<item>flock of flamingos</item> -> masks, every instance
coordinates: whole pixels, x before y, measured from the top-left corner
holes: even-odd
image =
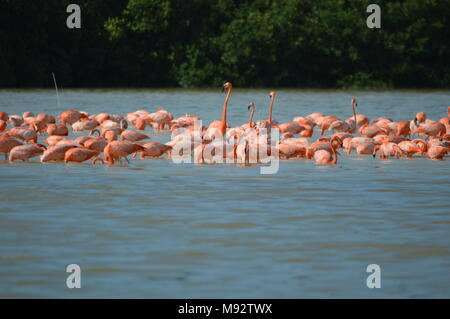
[[[356,114],[357,100],[352,98],[351,104],[353,115],[345,120],[332,115],[314,113],[304,117],[298,116],[293,118],[291,122],[279,123],[272,118],[272,111],[275,100],[275,92],[270,93],[270,106],[267,120],[254,122],[253,117],[255,106],[252,102],[248,107],[251,112],[249,121],[241,126],[230,128],[227,122],[227,106],[232,90],[232,83],[226,82],[223,87],[227,92],[223,106],[222,119],[213,121],[208,127],[195,128],[200,118],[192,115],[185,115],[175,119],[170,112],[159,108],[154,114],[141,110],[122,116],[105,113],[91,114],[75,110],[67,110],[55,117],[49,114],[25,112],[21,115],[9,115],[5,112],[0,112],[0,151],[10,163],[19,160],[26,161],[31,158],[40,156],[40,162],[62,161],[66,163],[89,161],[112,165],[116,162],[129,161],[127,156],[140,154],[140,158],[147,158],[183,156],[192,156],[196,163],[215,163],[219,162],[217,157],[230,159],[242,163],[261,163],[265,157],[276,156],[282,159],[289,159],[293,158],[314,160],[318,164],[337,164],[340,148],[349,155],[355,150],[357,154],[375,156],[379,153],[379,158],[386,159],[391,157],[404,158],[416,156],[427,157],[433,160],[443,160],[450,150],[450,107],[447,108],[447,116],[435,121],[428,119],[424,112],[420,112],[411,120],[396,122],[386,117],[370,119],[361,114]],[[152,126],[154,130],[171,130],[171,140],[165,144],[147,141],[151,138],[144,132],[147,126]],[[69,130],[76,132],[88,132],[73,139],[69,139]],[[320,130],[320,137],[315,141],[310,141],[316,127]],[[274,129],[279,129],[278,139],[271,138]],[[330,130],[332,135],[324,136]],[[44,140],[38,143],[39,138]]]

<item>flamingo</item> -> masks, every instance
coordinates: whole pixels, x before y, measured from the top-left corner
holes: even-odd
[[[350,123],[352,120],[356,123],[354,132],[355,131],[356,131],[358,127],[362,126],[369,123],[369,118],[368,118],[364,115],[360,114],[356,114],[355,109],[355,107],[358,107],[358,104],[355,98],[352,98],[351,104],[352,102],[353,120],[351,117],[346,120],[346,121]]]
[[[173,119],[173,115],[168,112],[168,111],[158,108],[156,112],[149,114],[145,116],[145,120],[149,123],[155,123],[155,127],[159,129],[160,130],[164,130],[165,126],[171,127],[171,122]]]
[[[150,138],[149,136],[139,131],[133,130],[126,130],[122,132],[121,135],[122,140],[125,140],[133,142],[139,141]]]
[[[63,161],[65,157],[65,153],[69,150],[73,148],[76,148],[78,146],[71,144],[60,144],[62,145],[57,145],[48,147],[43,153],[40,157],[40,161],[43,163],[51,161]]]
[[[107,130],[102,133],[102,137],[104,137],[108,142],[109,143],[113,141],[117,140],[118,136],[117,131],[115,130]]]
[[[446,134],[450,134],[450,118],[442,118],[438,121],[441,123],[446,127]]]
[[[197,116],[195,116],[187,114],[185,115],[180,117],[172,121],[175,122],[175,123],[184,127],[189,126],[193,126],[195,121],[199,121],[201,119]]]
[[[88,149],[84,147],[76,147],[70,149],[65,152],[64,161],[66,163],[72,162],[76,162],[80,163],[90,159],[99,154],[99,152],[94,150]]]
[[[356,148],[356,151],[358,155],[372,155],[376,145],[374,142],[365,142],[367,143],[363,143],[359,144]]]
[[[319,126],[324,118],[325,118],[324,114],[317,112],[309,114],[305,117],[306,119],[311,121],[316,124],[315,125]]]
[[[8,155],[13,148],[17,146],[24,145],[16,139],[10,136],[0,136],[0,153],[4,153],[5,159],[5,161],[8,157]]]
[[[30,158],[41,155],[44,151],[46,148],[46,146],[42,144],[27,144],[23,145],[20,145],[13,148],[11,150],[9,154],[9,162],[11,163],[18,159],[24,161],[28,160]]]
[[[141,153],[141,158],[150,157],[159,157],[166,153],[167,153],[172,150],[172,146],[167,145],[156,142],[150,142],[143,145],[141,145],[145,148]],[[135,157],[136,155],[138,153],[135,153]]]
[[[337,153],[336,150],[336,145],[332,143],[332,139],[329,142],[329,149],[321,149],[317,150],[314,154],[314,159],[316,164],[336,164],[338,159]]]
[[[406,137],[410,135],[411,133],[410,122],[408,121],[399,121],[401,122],[397,122],[397,125],[396,136],[404,136]]]
[[[354,133],[357,129],[358,125],[361,125],[367,124],[369,122],[368,118],[363,115],[358,115],[358,118],[355,109],[356,105],[357,107],[357,102],[355,98],[352,98],[351,103],[353,115],[353,118],[349,118],[345,121],[339,120],[334,121],[329,125],[329,129],[331,129],[335,131],[342,132]],[[359,124],[358,124],[358,120],[359,118]]]
[[[21,126],[24,122],[24,120],[22,116],[18,115],[13,115],[9,116],[9,119],[7,123],[10,123],[13,127],[17,127]]]
[[[33,112],[31,111],[26,111],[22,113],[22,117],[25,118],[29,117],[33,117],[35,116]]]
[[[414,154],[418,153],[422,153],[422,150],[412,141],[403,141],[399,143],[398,142],[398,146],[402,152],[402,153],[408,157],[412,157]]]
[[[55,117],[49,114],[43,113],[41,113],[37,115],[35,119],[36,121],[43,122],[46,124],[55,124],[56,122],[56,121]]]
[[[83,144],[87,149],[89,149],[99,152],[97,153],[102,153],[108,142],[105,138],[101,137],[96,137],[98,138],[91,138],[85,141]]]
[[[227,107],[230,97],[232,88],[232,84],[230,82],[226,82],[223,86],[223,90],[227,89],[227,93],[223,106],[222,115],[222,119],[221,121],[217,120],[215,120],[209,125],[208,130],[213,128],[218,129],[221,134],[221,136],[225,136],[226,132],[226,130],[229,126],[227,123]]]
[[[80,112],[76,110],[69,110],[62,112],[58,117],[62,124],[67,124],[71,125],[84,118],[88,118],[88,116],[84,113]]]
[[[9,135],[28,142],[36,143],[38,139],[37,135],[35,131],[30,129],[19,127],[15,127],[3,132]]]
[[[253,128],[255,127],[255,123],[253,122],[253,118],[255,110],[255,105],[253,102],[248,105],[248,110],[252,109],[251,110],[251,114],[250,115],[249,122],[241,126],[242,129]]]
[[[450,147],[446,147],[439,145],[434,144],[430,146],[427,153],[429,158],[432,160],[443,160],[447,153],[450,152]]]
[[[72,124],[72,129],[74,132],[89,131],[93,130],[94,129],[100,125],[100,124],[97,120],[93,119],[89,119],[83,118]]]
[[[274,120],[272,115],[273,113],[273,107],[275,99],[276,94],[273,90],[269,93],[269,97],[271,100],[269,107],[269,111],[268,118],[269,119],[258,122],[258,124],[260,127],[269,128],[273,126],[278,124],[278,122]]]
[[[0,121],[0,132],[4,131],[7,127],[7,121],[1,120]]]
[[[306,148],[305,146],[298,143],[285,142],[281,142],[283,143],[280,143],[276,146],[278,150],[279,154],[280,157],[288,159],[294,157],[304,157],[306,153]]]
[[[230,82],[227,82],[223,85],[222,90],[227,90],[227,92],[223,106],[222,115],[222,119],[212,121],[203,135],[203,143],[194,149],[194,159],[196,164],[204,163],[205,158],[212,162],[214,156],[216,156],[215,149],[220,148],[223,150],[222,155],[224,159],[227,155],[226,149],[227,143],[223,140],[226,135],[226,130],[229,126],[227,122],[227,108],[229,100],[231,95],[232,85]],[[207,149],[207,154],[205,154],[205,149]],[[219,140],[215,139],[219,138]]]
[[[46,138],[43,142],[49,145],[49,146],[53,146],[57,144],[57,143],[62,140],[66,140],[68,139],[62,136],[53,135]]]
[[[279,129],[281,133],[289,133],[293,135],[301,133],[306,128],[296,123],[298,122],[291,121],[293,122],[289,122],[273,126],[274,128],[278,128]]]
[[[112,166],[116,160],[120,160],[118,159],[125,158],[129,162],[127,156],[133,153],[140,151],[145,151],[145,147],[141,145],[127,141],[112,141],[106,146],[104,150],[104,154],[105,160],[109,162]]]
[[[0,120],[2,120],[6,122],[8,121],[9,117],[8,113],[4,112],[0,112]]]
[[[410,133],[417,133],[420,135],[427,137],[443,137],[446,133],[446,129],[445,125],[439,122],[433,122],[433,121],[419,127]]]
[[[53,124],[49,124],[47,127],[47,133],[50,137],[51,135],[64,136],[68,136],[69,133],[67,128],[65,124],[58,124],[60,125]]]
[[[379,158],[382,159],[386,159],[392,156],[397,156],[395,157],[400,158],[400,155],[404,153],[403,152],[399,147],[397,144],[390,142],[386,139],[381,145],[376,145],[373,152],[373,157],[375,158],[378,151],[380,151],[380,155]]]
[[[426,121],[427,117],[425,113],[423,112],[418,112],[415,117],[416,122],[420,123],[424,123]]]
[[[100,113],[93,116],[95,117],[91,118],[96,121],[100,124],[101,124],[105,121],[110,119],[110,114],[106,113]]]
[[[373,137],[373,139],[377,144],[381,144],[385,141],[391,142],[397,144],[401,142],[402,141],[407,140],[405,137],[401,136],[389,135],[381,134]]]
[[[358,131],[360,136],[365,137],[372,138],[380,134],[386,134],[386,133],[385,129],[378,127],[380,126],[375,125],[365,124],[366,125],[361,126]]]
[[[148,111],[144,110],[138,110],[127,114],[125,118],[128,121],[132,124],[135,125],[135,123],[138,118],[142,118],[145,117],[150,114]]]
[[[29,124],[29,128],[33,130],[38,133],[42,133],[46,131],[48,123],[42,120],[38,121],[39,120],[35,120],[30,123]]]
[[[123,119],[119,120],[121,121],[116,121],[112,119],[108,119],[103,122],[100,127],[101,127],[102,131],[102,135],[104,135],[106,131],[113,131],[117,134],[115,135],[120,135],[122,132],[128,128],[128,124],[127,120]]]
[[[340,121],[341,120],[337,117],[333,115],[329,115],[331,116],[327,116],[322,119],[321,118],[320,124],[317,125],[321,127],[321,131],[320,135],[323,136],[325,132],[329,130],[332,123],[336,121]]]
[[[329,145],[333,145],[335,148],[342,147],[342,142],[339,137],[336,136],[331,138],[321,138],[319,139],[315,142],[309,145],[306,149],[306,158],[309,159],[313,158],[314,154],[319,150],[325,150],[329,152],[330,153],[332,153],[331,146]]]
[[[145,130],[147,123],[147,121],[145,117],[138,117],[135,121],[135,125],[137,130]]]
[[[351,137],[343,139],[343,146],[348,155],[350,155],[355,148],[357,150],[360,145],[367,144],[373,144],[375,143],[374,139],[365,137]]]

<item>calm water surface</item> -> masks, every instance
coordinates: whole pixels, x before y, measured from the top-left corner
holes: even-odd
[[[39,164],[37,158],[27,163],[8,164],[0,159],[0,297],[68,297],[224,298],[375,297],[396,298],[401,297],[450,298],[450,283],[447,279],[450,271],[450,159],[441,162],[422,159],[386,160],[353,155],[341,157],[337,166],[318,166],[309,161],[283,161],[276,175],[260,175],[258,167],[178,165],[166,160],[133,160],[130,165],[116,167],[82,164]],[[138,109],[154,110],[159,105],[179,116],[187,112],[199,116],[206,122],[219,118],[224,96],[219,90],[64,90],[60,91],[61,107],[57,106],[54,90],[0,90],[0,110],[15,115],[27,110],[56,114],[68,108],[75,108],[89,112],[127,113]],[[371,117],[387,116],[397,120],[408,120],[423,109],[431,119],[443,117],[450,102],[450,91],[395,91],[375,92],[279,90],[274,108],[275,119],[282,121],[317,111],[346,118],[351,115],[350,98],[358,97],[359,112]],[[253,101],[257,108],[255,118],[266,118],[269,99],[267,90],[235,90],[229,104],[229,121],[234,127],[248,119],[247,104]],[[69,290],[66,286],[66,265],[77,263],[82,267],[82,288]],[[381,265],[382,289],[367,289],[366,266],[373,263]],[[168,141],[169,135],[151,136],[154,141]]]

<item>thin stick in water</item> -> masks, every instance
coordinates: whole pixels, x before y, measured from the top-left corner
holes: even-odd
[[[52,71],[52,74],[54,82],[56,92],[57,98],[58,109],[59,107],[60,109],[60,102],[58,89],[56,80],[55,75]]]

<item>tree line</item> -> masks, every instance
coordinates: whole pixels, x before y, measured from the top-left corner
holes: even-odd
[[[366,7],[374,1],[358,0],[83,0],[50,0],[42,1],[20,0],[0,0],[0,87],[52,87],[52,71],[56,74],[59,84],[64,87],[213,87],[228,81],[240,87],[365,88],[450,88],[450,38],[449,34],[450,0],[390,0],[378,1],[381,8],[381,29],[368,29]],[[81,7],[81,29],[66,28],[66,6],[75,2]]]

